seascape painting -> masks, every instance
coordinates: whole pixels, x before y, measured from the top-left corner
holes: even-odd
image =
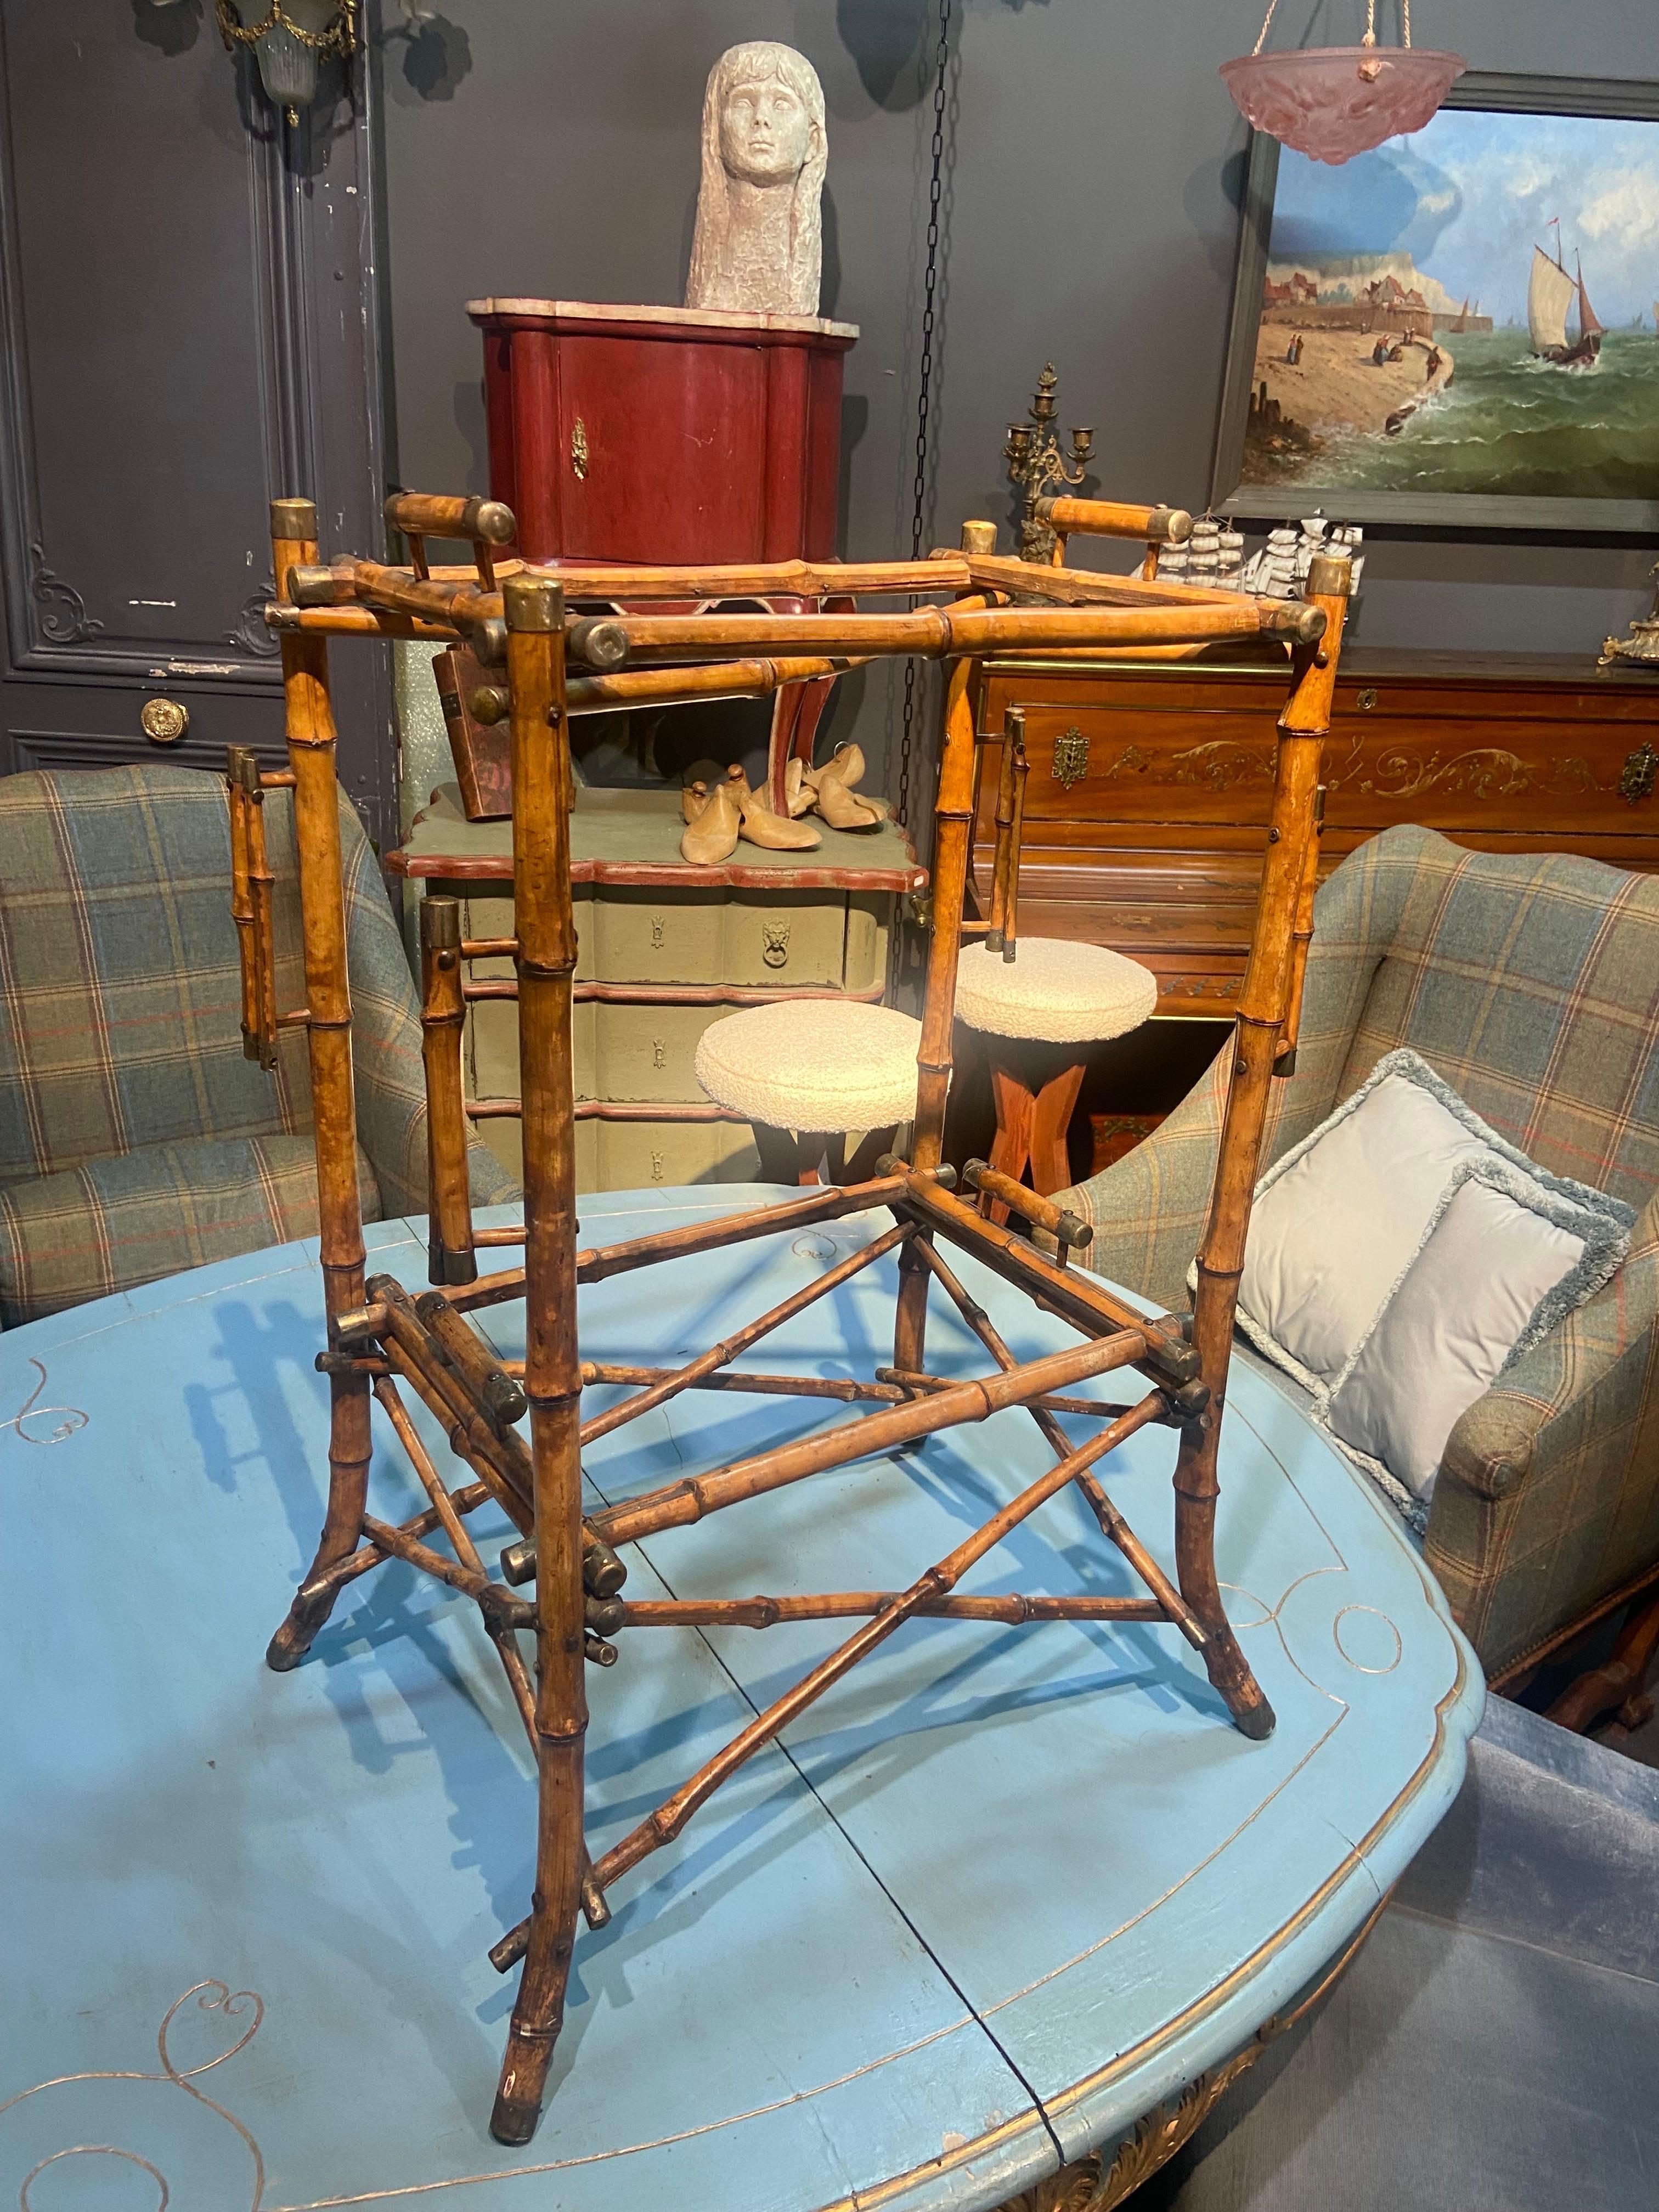
[[[1554,519],[1631,528],[1659,508],[1659,118],[1507,112],[1448,105],[1424,128],[1333,168],[1276,146],[1256,204],[1257,253],[1242,275],[1223,447],[1230,447],[1223,504],[1236,513],[1297,513],[1315,493],[1328,509],[1363,520],[1458,520],[1463,501],[1480,502],[1481,520]]]

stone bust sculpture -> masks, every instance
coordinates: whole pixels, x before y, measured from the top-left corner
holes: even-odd
[[[815,317],[818,314],[821,266],[821,195],[827,157],[823,91],[812,65],[798,52],[774,42],[749,42],[722,54],[708,79],[702,121],[702,175],[685,303],[690,307]]]

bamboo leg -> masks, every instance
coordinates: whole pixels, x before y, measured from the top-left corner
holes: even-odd
[[[321,1261],[331,1346],[337,1316],[364,1303],[364,1252],[358,1187],[348,968],[335,761],[335,731],[329,692],[325,638],[284,631],[282,653],[309,1014],[307,1027],[317,1168]],[[361,1533],[371,1449],[369,1379],[361,1373],[331,1373],[330,1490],[324,1528],[307,1583],[356,1551]],[[317,557],[315,508],[308,501],[283,500],[272,503],[273,564],[281,592],[291,568]],[[316,1598],[299,1595],[268,1648],[266,1663],[279,1672],[297,1666],[332,1607],[335,1585]],[[263,828],[257,806],[250,810],[250,830]]]
[[[428,896],[421,903],[422,1056],[427,1100],[429,1231],[429,1279],[435,1284],[472,1283],[477,1275],[471,1204],[461,1065],[462,1036],[465,1012],[460,970],[460,915],[458,900]]]
[[[576,944],[570,889],[568,822],[571,782],[565,702],[563,595],[558,586],[522,573],[504,585],[511,720],[526,1211],[526,1369],[533,1467],[538,1625],[536,1716],[539,1818],[531,1933],[490,2124],[497,2141],[520,2145],[534,2134],[562,2011],[583,1882],[583,1754],[586,1723],[583,1547],[579,1434],[580,1382],[576,1331],[576,1231],[571,1012]]]
[[[1199,1250],[1193,1340],[1211,1396],[1205,1416],[1182,1429],[1175,1479],[1178,1577],[1183,1595],[1209,1633],[1206,1658],[1210,1675],[1244,1735],[1259,1739],[1271,1733],[1275,1718],[1225,1619],[1213,1560],[1218,1484],[1216,1469],[1235,1313],[1268,1092],[1279,1039],[1289,1011],[1294,921],[1305,876],[1322,757],[1336,676],[1350,572],[1346,560],[1320,555],[1310,568],[1307,593],[1328,618],[1322,643],[1297,652],[1294,688],[1280,722],[1273,806],[1251,956],[1243,991],[1209,1215]]]

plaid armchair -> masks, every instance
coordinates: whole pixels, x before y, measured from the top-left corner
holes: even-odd
[[[301,1030],[283,1030],[274,1077],[243,1058],[237,936],[230,916],[228,812],[223,784],[210,773],[142,765],[94,772],[26,773],[0,780],[0,1324],[11,1325],[173,1272],[317,1231],[307,1047]],[[427,1210],[425,1111],[416,995],[371,848],[343,793],[340,799],[359,1121],[359,1182],[368,1219]],[[278,1007],[305,1003],[290,794],[274,791],[264,800],[275,896]],[[473,1146],[471,1186],[480,1204],[514,1196],[515,1188],[483,1146]]]
[[[1346,860],[1318,892],[1296,1075],[1274,1087],[1265,1133],[1263,1169],[1307,1133],[1395,1047],[1412,1046],[1492,1126],[1547,1170],[1591,1182],[1639,1209],[1628,1260],[1611,1284],[1522,1358],[1463,1414],[1449,1437],[1432,1498],[1424,1553],[1490,1676],[1514,1671],[1565,1628],[1659,1566],[1659,881],[1567,855],[1498,856],[1465,850],[1421,828],[1389,829]],[[1097,1177],[1055,1197],[1097,1224],[1090,1265],[1166,1304],[1185,1307],[1185,1274],[1201,1228],[1216,1149],[1224,1055],[1146,1144]]]

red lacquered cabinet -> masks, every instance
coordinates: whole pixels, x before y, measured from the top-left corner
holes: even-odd
[[[836,549],[843,356],[859,334],[855,326],[811,319],[519,299],[470,301],[467,312],[483,333],[491,493],[518,516],[520,553],[534,562],[582,559],[670,564],[833,558]]]

